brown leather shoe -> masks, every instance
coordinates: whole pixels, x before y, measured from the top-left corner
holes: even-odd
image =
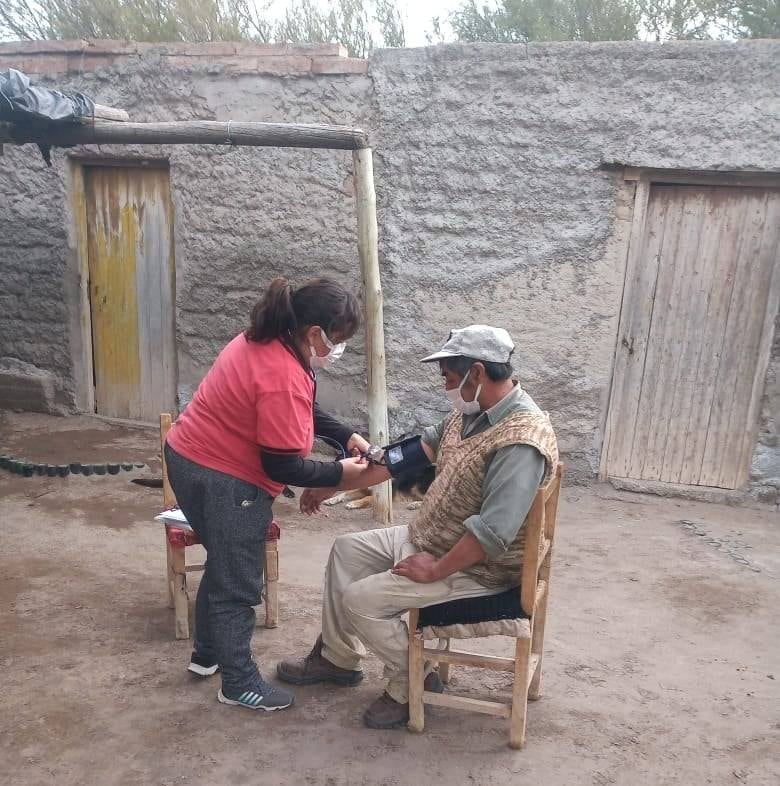
[[[296,660],[285,660],[277,665],[277,675],[282,681],[297,685],[305,685],[321,683],[332,683],[345,686],[355,686],[363,680],[363,672],[359,670],[349,670],[338,667],[328,661],[321,654],[323,645],[322,636],[319,636],[312,650],[306,657]]]
[[[409,720],[409,703],[398,703],[385,692],[370,705],[364,713],[363,718],[365,725],[374,729],[393,729],[407,724]],[[424,685],[425,690],[439,693],[443,692],[443,685],[438,673],[434,671],[426,677]]]

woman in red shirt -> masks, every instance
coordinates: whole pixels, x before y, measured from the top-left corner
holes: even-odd
[[[358,330],[360,309],[356,297],[335,282],[320,277],[295,290],[282,278],[275,279],[251,313],[250,326],[223,348],[189,404],[169,432],[165,452],[170,481],[182,510],[208,554],[197,596],[195,641],[189,671],[207,677],[222,669],[222,686],[217,698],[223,703],[267,710],[285,709],[294,701],[291,693],[264,681],[253,659],[250,646],[263,580],[265,535],[272,518],[272,502],[285,486],[359,488],[368,465],[356,457],[324,463],[304,458],[311,452],[315,433],[341,445],[345,455],[367,451],[368,443],[360,435],[319,410],[315,402],[315,372],[343,354],[344,344]]]

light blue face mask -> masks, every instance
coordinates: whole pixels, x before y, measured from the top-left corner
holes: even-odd
[[[468,378],[470,373],[470,368],[458,387],[450,390],[445,390],[445,394],[454,409],[464,415],[471,415],[479,413],[481,409],[478,399],[483,385],[478,385],[473,401],[465,401],[462,397],[461,391]]]
[[[321,337],[324,343],[329,350],[328,354],[323,356],[318,356],[313,345],[310,345],[310,351],[311,355],[310,362],[311,367],[315,369],[323,369],[342,357],[347,343],[343,342],[335,345],[327,336],[322,328],[320,328]]]

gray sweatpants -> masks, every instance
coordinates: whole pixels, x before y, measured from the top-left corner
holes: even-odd
[[[251,639],[255,625],[254,606],[260,603],[262,590],[266,532],[272,520],[272,497],[264,490],[240,479],[202,466],[187,459],[166,444],[165,451],[169,477],[179,505],[207,552],[207,557],[196,600],[196,627],[194,649],[201,656],[221,666],[223,689],[231,696],[256,687],[260,675],[251,653]]]

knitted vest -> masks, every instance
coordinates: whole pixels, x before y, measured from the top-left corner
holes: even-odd
[[[516,411],[479,434],[462,439],[462,415],[454,412],[445,425],[438,453],[436,478],[426,494],[418,517],[410,526],[411,540],[417,548],[440,557],[450,550],[467,531],[464,525],[466,519],[480,512],[482,501],[482,489],[488,460],[497,450],[511,445],[526,444],[536,448],[545,459],[545,472],[542,487],[551,480],[558,462],[557,442],[547,412]],[[485,587],[498,588],[520,583],[520,578],[525,530],[523,526],[507,551],[496,557],[490,557],[464,570]]]

